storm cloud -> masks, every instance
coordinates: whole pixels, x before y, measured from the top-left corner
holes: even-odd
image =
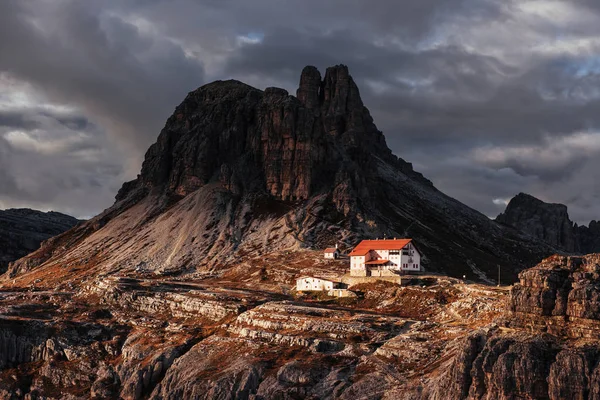
[[[260,88],[279,85],[294,94],[302,67],[310,64],[322,69],[340,63],[348,65],[361,90],[364,101],[393,151],[431,179],[439,189],[492,217],[502,211],[508,198],[523,190],[547,201],[567,203],[572,218],[581,223],[600,218],[600,175],[600,22],[600,7],[595,1],[519,0],[430,0],[369,2],[360,0],[298,1],[257,0],[253,1],[135,0],[75,1],[5,0],[0,5],[0,207],[28,206],[69,212],[80,217],[91,216],[111,204],[120,184],[138,174],[144,152],[157,136],[166,119],[186,93],[211,80],[235,78]]]

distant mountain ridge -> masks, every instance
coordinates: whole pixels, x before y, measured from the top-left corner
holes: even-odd
[[[508,204],[506,210],[497,217],[496,221],[520,230],[553,246],[568,253],[581,253],[586,254],[600,252],[600,223],[592,220],[588,226],[579,226],[571,221],[568,214],[567,205],[552,203],[546,203],[528,194],[519,193]]]
[[[38,249],[43,241],[62,233],[72,228],[79,222],[76,218],[56,212],[44,212],[28,209],[8,209],[6,210],[0,210],[0,271],[5,271],[9,263],[18,259]]]
[[[302,72],[296,96],[276,87],[262,91],[235,80],[212,82],[190,93],[167,121],[156,142],[147,152],[137,180],[125,183],[117,195],[115,204],[98,216],[50,242],[37,252],[14,264],[10,271],[12,277],[41,267],[56,274],[56,268],[83,267],[91,274],[133,271],[141,269],[155,273],[188,273],[215,272],[243,262],[245,256],[310,248],[323,248],[336,242],[346,249],[366,238],[411,236],[425,255],[425,268],[460,276],[486,280],[485,275],[496,277],[499,264],[509,280],[521,269],[536,264],[543,257],[557,251],[553,246],[498,223],[439,191],[409,163],[395,156],[387,146],[384,135],[376,127],[346,66],[338,65],[327,69],[323,78],[315,67],[307,66]]]

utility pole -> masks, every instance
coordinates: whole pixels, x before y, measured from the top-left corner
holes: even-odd
[[[498,277],[497,286],[500,287],[500,276],[501,268],[499,264],[498,265]]]

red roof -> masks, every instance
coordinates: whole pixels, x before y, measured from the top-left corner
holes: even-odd
[[[337,249],[337,248],[327,248],[323,251],[326,253],[333,253],[338,250]]]
[[[359,243],[353,250],[349,255],[352,256],[362,256],[366,255],[369,251],[374,250],[399,250],[403,248],[413,240],[411,239],[390,239],[386,240],[364,240]]]
[[[385,264],[389,262],[389,260],[385,259],[380,259],[378,260],[374,260],[365,262],[366,265],[381,265]]]

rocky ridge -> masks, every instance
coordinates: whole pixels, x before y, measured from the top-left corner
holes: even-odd
[[[0,210],[0,271],[5,271],[10,263],[38,249],[43,241],[60,234],[72,228],[81,221],[67,215],[55,212],[43,212],[27,209],[10,209],[6,210]]]
[[[570,220],[566,205],[546,203],[528,194],[520,193],[512,199],[507,206],[506,210],[497,217],[496,221],[520,230],[553,246],[568,253],[579,253],[586,254],[600,252],[600,223],[592,220],[588,226],[579,226]]]
[[[514,314],[511,326],[515,325],[541,332],[547,332],[560,336],[567,336],[571,338],[596,338],[600,336],[600,258],[597,254],[581,257],[574,257],[556,256],[549,258],[534,268],[524,271],[519,275],[520,281],[513,287],[509,308]]]

